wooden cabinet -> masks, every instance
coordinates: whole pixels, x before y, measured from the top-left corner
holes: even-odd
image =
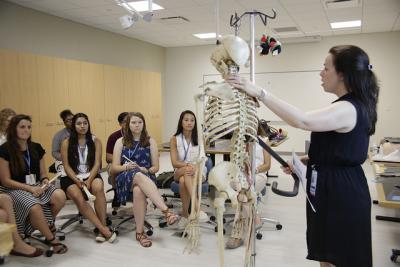
[[[71,109],[72,113],[82,112],[88,115],[91,125],[91,130],[101,141],[103,145],[103,164],[105,157],[105,148],[107,139],[110,134],[119,128],[117,117],[121,112],[126,112],[136,111],[141,112],[145,116],[149,134],[160,143],[162,138],[161,125],[162,98],[161,89],[161,74],[157,73],[99,64],[23,53],[6,50],[0,50],[0,108],[9,107],[20,113],[31,115],[33,120],[33,139],[41,144],[46,150],[46,162],[49,166],[53,161],[51,154],[51,144],[54,134],[64,126],[58,114],[64,109]]]

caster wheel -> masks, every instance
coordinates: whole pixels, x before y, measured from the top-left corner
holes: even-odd
[[[223,235],[227,234],[226,233],[226,230],[224,228],[223,230]]]
[[[58,238],[60,241],[64,241],[65,240],[65,236],[59,236]]]
[[[4,257],[0,257],[0,265],[3,265],[5,260],[5,258]]]
[[[45,254],[47,258],[48,257],[52,257],[53,253],[53,248],[51,248],[47,250]]]
[[[261,233],[257,233],[256,236],[257,240],[261,240],[263,236]]]
[[[216,217],[213,215],[211,216],[210,217],[210,221],[216,222],[214,221],[216,221]]]
[[[277,224],[276,227],[277,230],[281,230],[283,226],[281,224]]]
[[[165,228],[167,226],[167,222],[160,222],[159,225],[160,228]]]
[[[98,228],[94,228],[93,232],[97,235],[98,233],[99,235],[99,232]]]
[[[116,230],[114,231],[117,236],[119,236],[119,232],[120,231]]]
[[[106,226],[108,226],[112,225],[112,221],[108,218],[106,220]]]
[[[173,208],[173,204],[167,204],[167,206],[170,210],[171,209]]]
[[[397,256],[395,255],[391,255],[390,259],[392,262],[396,262],[397,260]]]
[[[167,197],[164,196],[163,198],[164,202],[167,202]]]
[[[146,233],[148,236],[152,236],[153,234],[153,230],[147,230]]]
[[[79,224],[83,224],[83,220],[79,220]]]
[[[223,219],[223,224],[227,223],[226,222],[226,219],[224,217]]]
[[[218,232],[218,228],[217,225],[214,229],[214,232]]]
[[[117,215],[117,211],[113,210],[112,213],[113,216]]]

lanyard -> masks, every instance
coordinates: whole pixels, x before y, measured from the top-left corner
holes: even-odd
[[[140,141],[139,140],[135,147],[132,153],[130,147],[128,150],[128,155],[129,159],[133,160],[132,159],[132,156],[134,156],[137,149],[139,145]]]
[[[187,155],[189,151],[191,143],[191,140],[187,146],[186,148],[185,145],[186,140],[183,136],[183,134],[181,135],[182,141],[182,142],[184,150],[184,157],[183,161],[185,161],[187,157]]]
[[[85,145],[85,146],[82,150],[82,148],[78,143],[78,151],[80,164],[84,164],[85,165],[87,160],[88,150],[88,148],[86,144]]]
[[[28,174],[29,174],[31,173],[30,168],[31,164],[31,160],[30,155],[29,148],[28,146],[26,151],[27,153],[26,157],[24,154],[24,159],[26,163],[28,166]]]

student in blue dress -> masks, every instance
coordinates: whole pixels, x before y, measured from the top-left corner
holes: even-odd
[[[339,98],[331,104],[324,108],[307,112],[302,111],[269,93],[264,89],[236,75],[226,78],[227,82],[261,101],[272,111],[291,126],[311,131],[311,142],[308,155],[301,160],[307,165],[307,193],[316,211],[307,202],[307,231],[308,259],[319,261],[321,267],[338,266],[336,267],[372,266],[371,217],[371,200],[367,182],[361,164],[366,160],[369,142],[369,136],[375,132],[375,126],[377,119],[377,106],[379,91],[379,87],[367,54],[358,47],[350,45],[342,45],[331,48],[325,60],[324,67],[320,74],[322,82],[322,86],[326,92],[334,94]],[[286,172],[291,172],[287,167]]]
[[[117,140],[114,147],[112,165],[112,172],[116,174],[116,192],[119,202],[124,205],[129,199],[133,192],[133,209],[136,226],[136,240],[144,247],[149,247],[153,244],[144,231],[144,222],[147,204],[147,197],[162,211],[168,224],[171,225],[178,221],[178,217],[171,211],[170,211],[164,202],[154,182],[156,173],[159,169],[159,155],[156,141],[148,135],[145,119],[141,113],[135,112],[127,114],[126,121],[123,130],[124,136]]]

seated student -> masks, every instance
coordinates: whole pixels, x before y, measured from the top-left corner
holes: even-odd
[[[187,110],[181,113],[178,123],[176,133],[170,138],[170,148],[171,146],[170,154],[172,165],[175,169],[174,180],[179,183],[179,192],[182,203],[182,217],[178,226],[180,228],[184,228],[188,222],[189,208],[192,192],[193,182],[196,167],[195,163],[199,156],[200,150],[198,143],[197,122],[194,112]],[[205,222],[209,220],[208,216],[204,211],[200,211],[200,221]],[[206,174],[206,168],[203,172],[204,179]]]
[[[267,173],[271,166],[271,157],[269,153],[265,150],[256,142],[255,155],[255,167],[256,165],[255,172],[255,191],[259,196],[265,187],[267,182],[267,177],[266,173]],[[237,248],[243,244],[243,238],[236,238],[231,236],[228,240],[226,244],[226,248],[231,249]],[[263,129],[259,124],[257,135],[260,136],[263,141],[268,143],[267,135]],[[255,224],[260,226],[261,222],[260,216],[257,214],[255,218]],[[244,212],[249,213],[246,206]],[[249,154],[251,155],[252,151],[250,146]]]
[[[70,136],[73,115],[71,111],[67,109],[62,111],[61,110],[60,117],[63,121],[65,128],[62,129],[55,134],[52,141],[52,154],[53,158],[57,161],[61,161],[61,147],[62,141]]]
[[[164,202],[154,182],[155,178],[155,174],[159,169],[159,156],[156,141],[148,135],[144,116],[141,113],[135,112],[127,114],[126,122],[124,126],[124,136],[118,139],[114,146],[112,166],[112,172],[116,174],[116,191],[119,202],[123,204],[127,201],[133,191],[133,210],[136,226],[136,240],[144,247],[149,247],[153,244],[144,231],[144,221],[146,212],[147,204],[146,198],[148,197],[163,213],[168,224],[171,225],[177,222],[178,218],[174,213],[170,211]]]
[[[43,254],[43,250],[39,248],[34,247],[25,243],[21,238],[17,231],[14,231],[12,234],[14,245],[12,250],[10,253],[11,255],[27,257],[35,257],[39,256]],[[16,224],[13,206],[12,199],[6,194],[0,194],[0,222],[12,224]]]
[[[109,165],[110,164],[112,163],[113,153],[114,146],[116,141],[123,136],[123,126],[125,122],[128,112],[123,112],[118,115],[118,121],[121,128],[118,130],[112,133],[108,138],[106,148],[106,161]],[[114,192],[114,197],[112,203],[112,207],[119,207],[120,205],[116,197],[116,195]],[[109,170],[110,179],[112,187],[115,188],[115,177]]]
[[[114,146],[116,141],[123,136],[123,126],[125,122],[128,112],[123,112],[118,115],[118,122],[121,128],[118,130],[112,133],[108,138],[106,148],[106,161],[107,163],[111,163],[113,158],[113,152]]]
[[[91,134],[90,124],[87,115],[80,113],[76,113],[73,117],[70,137],[63,141],[61,147],[61,153],[63,165],[67,176],[62,178],[60,183],[62,188],[66,193],[69,199],[73,200],[81,214],[86,218],[99,230],[99,234],[94,238],[98,242],[103,242],[107,240],[111,243],[116,240],[116,233],[112,233],[106,225],[106,204],[103,181],[99,173],[101,161],[102,146],[100,140]],[[95,212],[85,199],[83,190],[84,186],[96,197],[94,202]]]
[[[52,184],[48,184],[47,172],[46,172],[44,156],[45,152],[41,145],[31,141],[31,118],[26,115],[17,115],[12,118],[9,126],[7,130],[7,142],[0,146],[0,191],[10,195],[14,203],[17,228],[19,233],[30,235],[36,229],[40,231],[46,239],[48,243],[52,245],[54,249],[54,253],[62,254],[67,251],[67,247],[55,240],[55,233],[54,219],[65,203],[65,195],[63,191],[55,188]]]
[[[7,140],[6,131],[8,127],[10,120],[11,122],[12,117],[16,115],[15,111],[9,108],[5,108],[0,111],[0,145],[4,144]]]

